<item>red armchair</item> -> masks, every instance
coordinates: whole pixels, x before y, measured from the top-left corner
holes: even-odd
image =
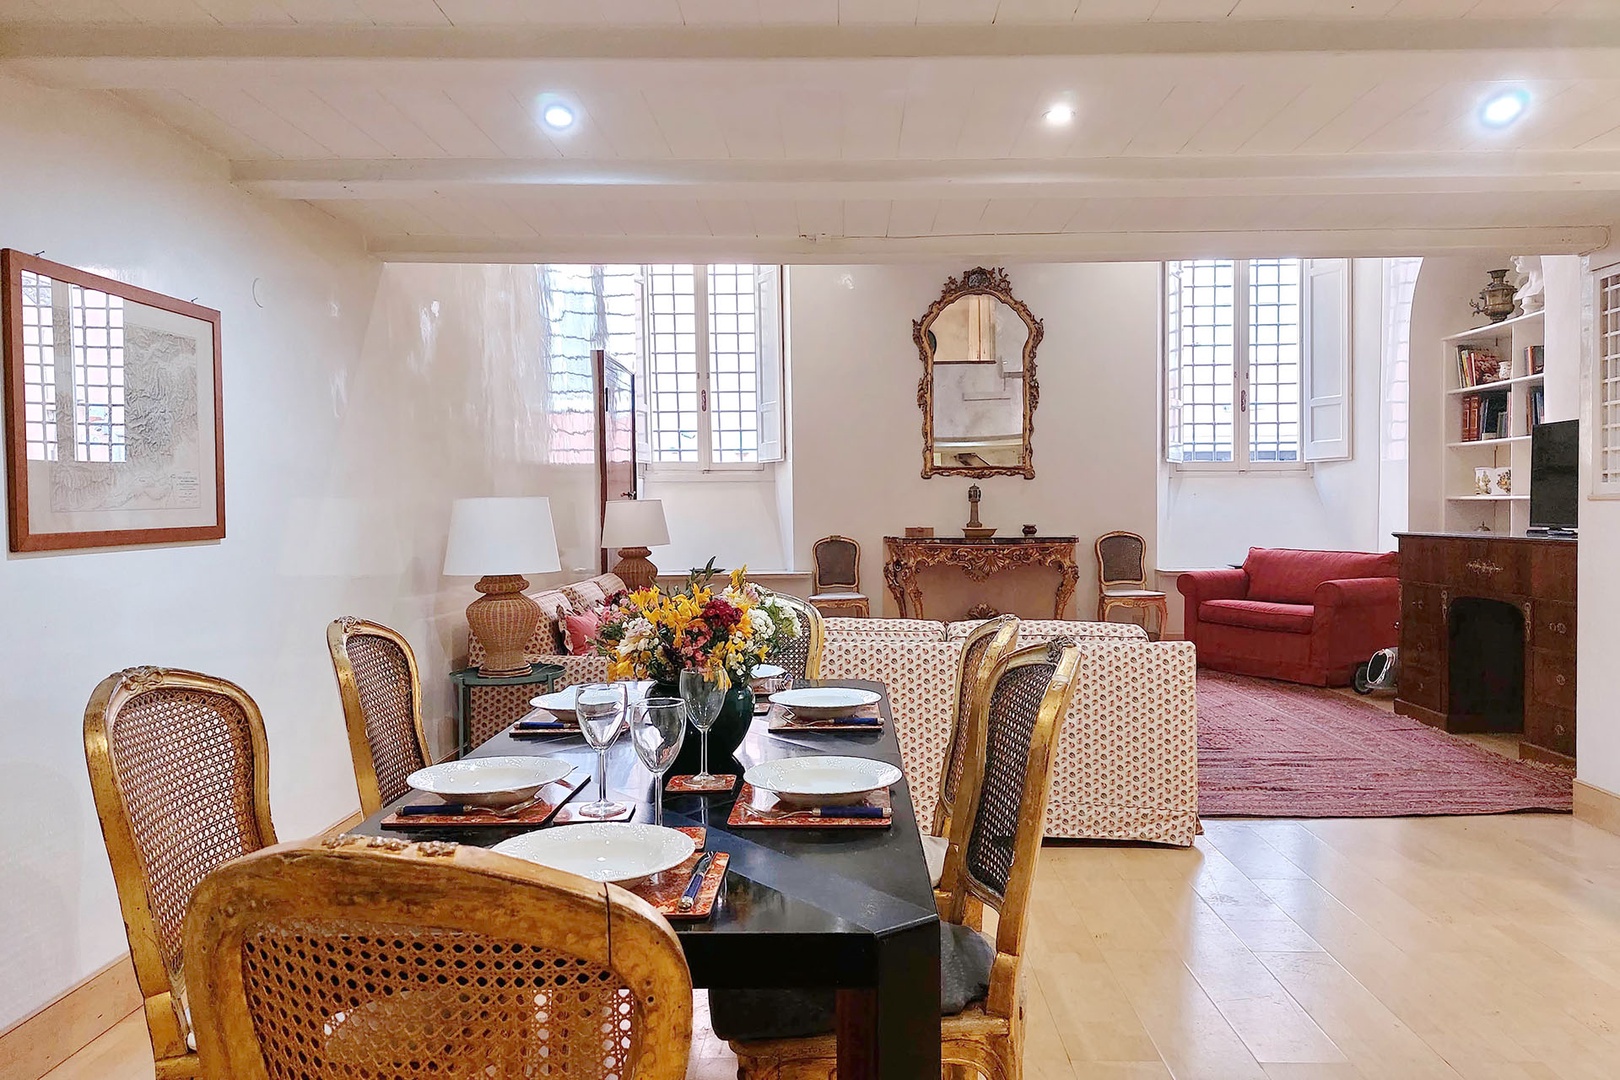
[[[1178,576],[1177,587],[1185,599],[1186,637],[1196,645],[1198,664],[1223,671],[1322,686],[1348,686],[1356,668],[1378,650],[1398,644],[1399,594],[1397,554],[1251,548],[1242,569],[1189,572]]]

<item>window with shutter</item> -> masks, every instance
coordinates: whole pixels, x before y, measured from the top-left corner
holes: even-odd
[[[1595,496],[1620,497],[1620,267],[1611,267],[1594,274],[1593,315],[1593,367],[1596,422],[1593,443],[1595,457],[1592,490]]]

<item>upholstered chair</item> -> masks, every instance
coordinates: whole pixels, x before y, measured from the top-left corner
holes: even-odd
[[[111,865],[155,1060],[157,1080],[201,1076],[186,985],[183,921],[195,889],[205,876],[230,860],[276,843],[268,802],[268,751],[261,714],[249,695],[230,682],[189,671],[138,666],[107,677],[93,691],[84,714],[84,742],[92,790]]]
[[[862,618],[870,617],[870,602],[868,597],[860,592],[860,544],[849,537],[834,535],[819,539],[812,545],[813,583],[810,603],[825,615]]]
[[[1137,534],[1123,531],[1113,531],[1100,536],[1094,545],[1098,566],[1099,602],[1097,612],[1098,621],[1107,622],[1115,608],[1139,609],[1156,614],[1156,623],[1151,635],[1154,641],[1162,637],[1168,618],[1168,606],[1165,592],[1146,589],[1146,546],[1144,538]]]
[[[681,1080],[688,1066],[693,1007],[690,973],[671,926],[648,903],[621,889],[472,847],[344,836],[265,850],[215,871],[198,889],[186,922],[185,939],[203,1075],[211,1080],[275,1077],[326,1078],[565,1077],[575,1080]]]
[[[800,598],[783,593],[774,593],[774,597],[797,613],[801,629],[799,636],[788,640],[767,658],[767,662],[780,666],[794,679],[816,680],[820,678],[822,656],[825,634],[822,618],[818,610]]]
[[[930,834],[922,837],[933,885],[939,884],[948,845],[954,805],[965,769],[983,769],[983,757],[969,758],[970,740],[967,730],[975,708],[989,692],[991,676],[997,663],[1017,646],[1021,621],[1016,616],[1004,615],[986,621],[969,633],[963,641],[956,671],[953,716]]]
[[[407,792],[406,777],[433,762],[420,723],[421,687],[413,652],[403,635],[383,625],[348,616],[333,621],[327,629],[327,640],[342,702],[362,813],[369,816]]]
[[[941,890],[942,1002],[948,1010],[954,997],[968,997],[964,1007],[941,1018],[942,1060],[948,1075],[976,1075],[1004,1080],[1021,1080],[1025,1024],[1023,970],[1030,907],[1059,728],[1072,695],[1081,652],[1074,642],[1056,640],[1011,652],[1000,660],[991,676],[991,687],[966,736],[983,744],[985,767],[980,773],[965,768],[956,805]],[[832,1034],[733,1042],[741,1080],[826,1080],[835,1075],[836,1041]],[[731,1003],[743,995],[743,1015],[772,1016],[758,1005],[780,999],[775,1014],[794,1024],[832,1027],[832,995],[713,991],[710,1007],[717,1033],[726,1038],[735,1019]],[[998,915],[993,943],[965,922],[974,903],[992,909]]]

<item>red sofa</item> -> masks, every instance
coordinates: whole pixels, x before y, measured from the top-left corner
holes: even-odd
[[[1186,637],[1196,645],[1198,664],[1218,670],[1321,686],[1348,686],[1356,668],[1378,650],[1397,645],[1400,607],[1397,554],[1252,548],[1241,569],[1186,572],[1178,577],[1177,588],[1185,599]]]

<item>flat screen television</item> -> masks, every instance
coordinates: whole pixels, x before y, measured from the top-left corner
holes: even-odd
[[[1579,440],[1577,419],[1539,424],[1531,434],[1531,475],[1530,524],[1533,529],[1573,530],[1577,527],[1579,495]]]

